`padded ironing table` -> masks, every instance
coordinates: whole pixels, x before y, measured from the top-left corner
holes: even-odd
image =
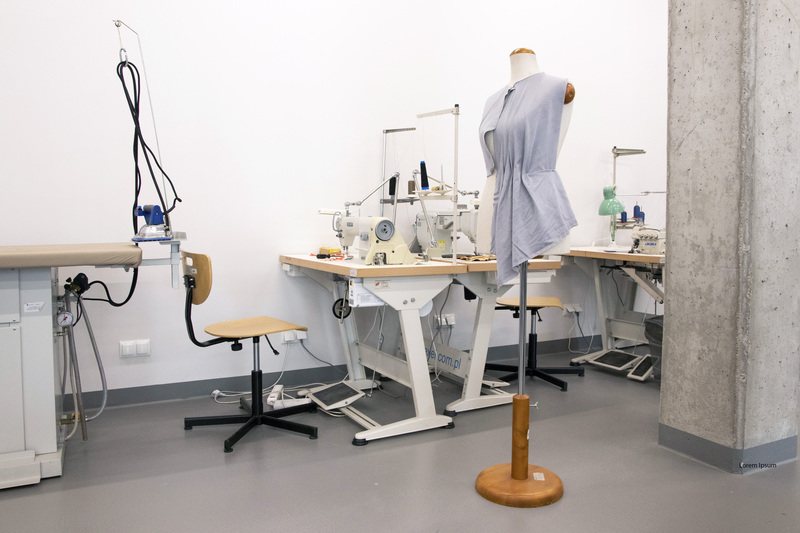
[[[58,418],[61,413],[62,395],[59,369],[63,355],[59,338],[62,329],[55,324],[60,290],[57,268],[69,266],[101,266],[138,267],[142,261],[142,250],[132,243],[112,243],[108,244],[75,244],[0,246],[0,383],[5,397],[3,429],[0,433],[0,488],[37,483],[43,478],[60,476],[63,468],[63,451]]]

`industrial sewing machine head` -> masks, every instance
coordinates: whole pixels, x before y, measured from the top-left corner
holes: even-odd
[[[455,223],[457,233],[463,233],[474,246],[476,241],[478,214],[477,209],[470,209],[465,205],[460,205],[454,221],[453,213],[431,213],[427,215],[430,222],[426,223],[425,212],[417,213],[414,228],[416,239],[421,247],[425,243],[431,243],[428,253],[430,257],[452,257],[454,247],[452,230]]]
[[[652,228],[638,225],[633,228],[632,236],[633,246],[630,253],[639,253],[651,255],[662,255],[665,253],[666,241],[666,230],[659,230]]]
[[[387,217],[363,217],[349,216],[349,212],[343,216],[340,211],[320,210],[320,214],[333,214],[333,226],[345,256],[352,254],[353,258],[363,262],[367,265],[393,265],[412,264],[415,260],[400,233],[395,231],[395,226]]]

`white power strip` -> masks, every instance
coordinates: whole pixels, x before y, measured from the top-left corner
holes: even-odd
[[[282,396],[284,386],[277,383],[272,389],[270,393],[267,398],[267,405],[274,405],[276,401],[283,397]]]
[[[294,399],[289,398],[277,400],[271,404],[275,409],[279,409],[301,405],[309,404],[312,402],[310,398],[304,398]]]

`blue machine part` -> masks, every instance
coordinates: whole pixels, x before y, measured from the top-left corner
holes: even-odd
[[[137,207],[137,216],[143,216],[147,225],[158,225],[164,223],[164,218],[162,210],[159,205],[145,205],[143,209],[142,207]]]
[[[164,216],[160,205],[146,205],[143,207],[137,207],[137,216],[143,216],[146,223],[132,239],[132,241],[137,242],[171,240],[171,236],[167,235],[167,230],[164,224]]]

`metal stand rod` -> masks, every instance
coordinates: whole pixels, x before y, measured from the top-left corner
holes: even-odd
[[[420,205],[421,205],[423,212],[424,219],[426,223],[428,230],[430,240],[427,244],[428,248],[423,249],[423,253],[428,254],[430,248],[434,247],[435,243],[433,228],[432,228],[426,205],[426,202],[423,195],[419,194]],[[418,174],[415,170],[413,176],[417,190],[421,190],[421,185],[418,179]],[[454,225],[455,223],[455,217],[454,219]]]
[[[457,259],[457,249],[458,229],[458,176],[459,120],[460,111],[458,103],[453,107],[454,121],[454,154],[453,189],[452,193],[453,199],[453,224],[451,236],[452,246],[452,263],[456,265]]]
[[[383,129],[383,147],[382,158],[381,177],[382,183],[381,188],[386,183],[385,170],[387,155],[387,136],[390,134],[405,132],[415,131],[417,128],[412,127],[408,128]],[[384,216],[384,206],[383,201],[385,197],[382,190],[381,197],[379,216]],[[396,209],[396,203],[395,205],[395,211]],[[398,184],[399,186],[399,179]]]
[[[260,348],[259,337],[253,337],[253,341],[254,353],[253,360],[254,370],[260,370]],[[255,401],[255,399],[252,400]]]
[[[524,395],[525,379],[525,359],[527,352],[527,348],[526,343],[527,337],[526,318],[527,314],[523,311],[527,306],[527,274],[528,262],[526,261],[519,266],[519,277],[520,281],[519,296],[520,313],[519,324],[519,348],[518,371],[518,395]]]
[[[381,167],[381,182],[384,183],[385,181],[386,149],[387,147],[387,133],[384,129],[383,136],[382,164]],[[379,214],[382,218],[384,215],[384,205],[383,200],[386,198],[382,189],[381,194],[381,200],[379,203]]]
[[[82,435],[82,440],[88,440],[88,433],[86,425],[86,418],[83,404],[82,393],[82,388],[80,378],[80,374],[74,336],[74,328],[72,323],[67,327],[67,335],[69,346],[71,369],[74,378],[75,386],[75,391],[76,404],[74,407],[76,411],[76,423],[80,424]],[[70,302],[70,297],[69,293],[65,293],[64,301],[66,311],[71,313]]]

